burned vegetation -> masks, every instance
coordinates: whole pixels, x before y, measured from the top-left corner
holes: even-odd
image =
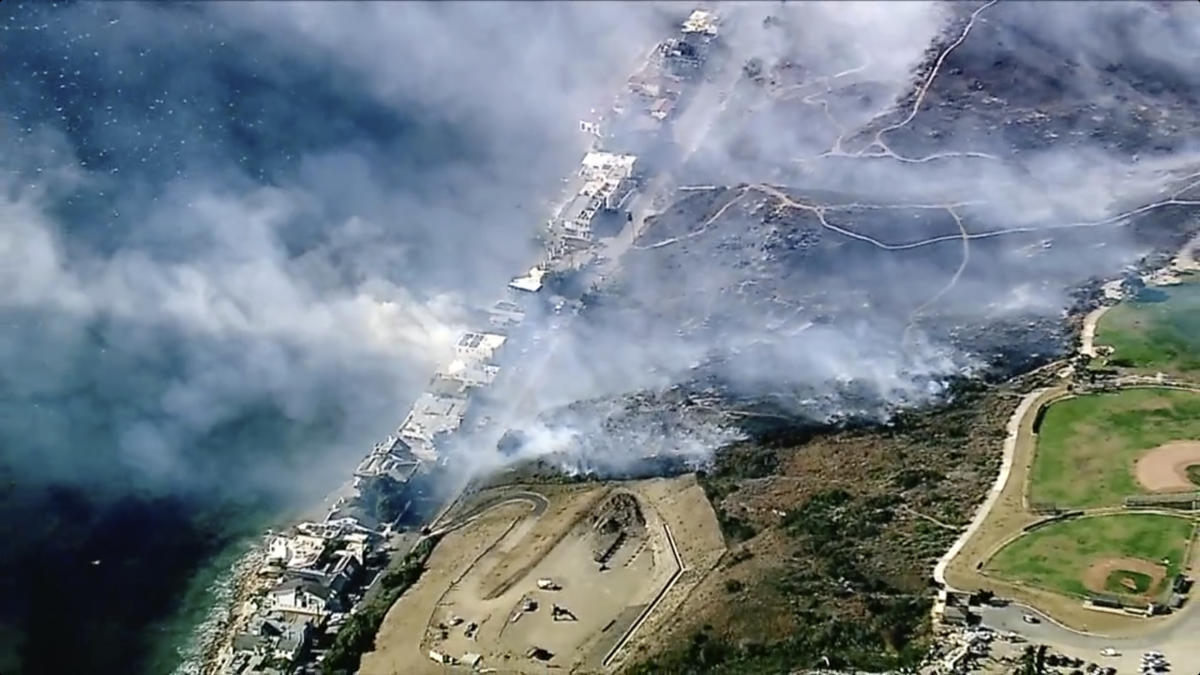
[[[898,415],[890,426],[819,433],[806,429],[723,448],[701,480],[717,511],[730,550],[719,567],[697,589],[679,614],[680,622],[665,641],[675,646],[633,671],[649,673],[770,673],[815,666],[880,670],[916,665],[922,658],[930,637],[927,619],[932,598],[930,568],[955,538],[994,477],[1005,422],[1017,400],[1006,390],[968,387],[959,390],[954,403],[935,410]]]

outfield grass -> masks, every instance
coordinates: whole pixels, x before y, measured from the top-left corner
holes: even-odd
[[[1193,523],[1189,518],[1154,514],[1118,514],[1105,516],[1085,517],[1055,522],[1032,531],[1008,544],[986,563],[988,573],[1013,581],[1020,581],[1047,589],[1072,595],[1085,596],[1092,592],[1083,584],[1083,575],[1091,565],[1107,558],[1124,557],[1141,558],[1157,564],[1164,558],[1168,560],[1166,583],[1179,573],[1191,535]]]
[[[1160,388],[1134,388],[1111,393],[1090,394],[1053,403],[1046,411],[1038,434],[1028,488],[1028,499],[1031,504],[1052,504],[1061,508],[1080,508],[1121,505],[1125,496],[1147,493],[1137,482],[1134,473],[1135,460],[1146,451],[1173,440],[1200,440],[1200,394]]]
[[[1113,346],[1115,351],[1108,361],[1113,365],[1180,374],[1200,373],[1200,284],[1195,281],[1174,286],[1145,288],[1138,297],[1114,307],[1102,316],[1096,328],[1096,344]]]

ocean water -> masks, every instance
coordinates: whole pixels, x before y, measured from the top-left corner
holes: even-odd
[[[417,311],[434,303],[410,282],[416,277],[445,282],[428,250],[454,246],[450,231],[403,227],[407,208],[434,208],[409,198],[442,183],[448,162],[470,159],[470,139],[431,116],[378,103],[355,76],[231,24],[227,15],[196,4],[4,3],[0,6],[0,57],[6,76],[0,111],[0,446],[0,673],[167,673],[214,601],[213,584],[261,529],[338,484],[363,450],[393,427],[415,385],[429,375],[420,340],[442,337],[437,318]],[[429,324],[412,335],[395,328],[401,346],[372,342],[368,329],[391,317],[411,327],[410,314]],[[363,289],[371,284],[409,288],[390,305],[374,302]],[[402,301],[414,306],[407,315],[394,308]]]
[[[218,597],[220,576],[261,530],[312,504],[342,481],[364,451],[394,428],[476,302],[491,302],[513,272],[527,267],[538,245],[531,235],[544,216],[539,202],[578,158],[578,131],[550,90],[499,115],[450,69],[425,79],[438,96],[389,90],[327,45],[277,19],[292,11],[302,18],[316,3],[279,4],[276,17],[240,3],[8,2],[0,3],[0,63],[4,63],[4,93],[0,101],[0,529],[0,673],[168,673]],[[456,27],[461,5],[438,19],[439,6],[397,3],[398,27],[420,19]],[[477,61],[476,83],[522,76],[495,58]],[[460,51],[454,41],[429,38],[443,56]],[[422,43],[408,48],[413,59],[429,53]],[[559,62],[533,58],[530,69]],[[563,117],[562,130],[543,123]],[[476,32],[493,31],[490,18]]]

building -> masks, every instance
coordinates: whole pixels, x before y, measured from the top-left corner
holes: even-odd
[[[467,387],[481,387],[489,385],[494,381],[499,372],[500,367],[475,360],[461,359],[456,359],[447,365],[440,377],[459,383]]]
[[[684,78],[690,77],[699,71],[704,61],[704,54],[701,47],[687,40],[676,38],[672,38],[660,43],[657,52],[657,57],[665,69],[677,77]]]
[[[421,460],[432,462],[436,461],[439,455],[435,443],[442,437],[455,431],[460,427],[467,412],[468,401],[464,398],[440,396],[425,391],[417,400],[399,431],[400,436],[410,448],[413,454]]]
[[[222,675],[241,675],[245,674],[264,675],[285,675],[284,671],[273,666],[274,661],[269,655],[247,651],[235,652],[233,657],[220,671]]]
[[[718,33],[718,16],[710,10],[695,9],[684,22],[680,31],[686,36],[694,36],[700,39],[709,40],[716,37]]]
[[[291,572],[293,578],[313,581],[330,590],[339,597],[345,593],[355,582],[363,569],[363,564],[357,556],[347,550],[343,549],[337,551],[319,564]]]
[[[628,78],[626,85],[629,92],[644,99],[650,100],[665,96],[678,96],[680,79],[663,70],[661,59],[650,59],[644,63],[642,67]]]
[[[650,116],[661,122],[671,115],[675,107],[675,101],[667,96],[654,101],[650,108]]]
[[[274,660],[294,661],[303,651],[310,641],[313,632],[311,620],[297,616],[290,619],[282,614],[256,615],[251,618],[245,630],[234,638],[233,647],[235,651],[265,655]]]
[[[461,358],[486,362],[491,362],[507,339],[504,335],[490,333],[468,332],[461,337],[456,345],[456,354]]]
[[[319,617],[331,612],[340,610],[339,600],[334,590],[315,581],[301,578],[291,578],[267,592],[266,605],[269,611],[289,615],[298,615]]]
[[[543,284],[542,280],[547,271],[535,266],[529,270],[527,274],[515,278],[509,282],[508,286],[514,289],[529,292],[536,292],[540,290]]]
[[[585,247],[592,243],[595,220],[600,213],[617,209],[632,189],[634,168],[637,160],[635,155],[594,151],[586,154],[578,171],[579,187],[576,193],[551,221],[552,254],[563,255],[576,248]]]
[[[453,398],[467,398],[470,385],[461,378],[454,377],[450,372],[451,368],[449,365],[443,369],[437,371],[425,389],[426,392],[438,397]],[[467,361],[459,357],[450,363],[452,364]]]
[[[271,538],[268,544],[266,556],[266,562],[270,565],[275,565],[287,569],[298,569],[311,566],[321,557],[328,544],[326,538],[305,534],[279,535]]]
[[[514,302],[507,300],[499,300],[488,310],[489,316],[489,323],[494,326],[500,328],[506,328],[518,326],[524,321],[526,314],[525,310]]]
[[[401,439],[395,436],[389,436],[385,441],[377,444],[356,468],[354,475],[356,479],[368,478],[382,475],[386,475],[400,482],[408,482],[419,467],[419,460],[414,454],[409,446]]]

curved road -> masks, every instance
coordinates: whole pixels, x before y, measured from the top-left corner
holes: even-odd
[[[482,504],[450,522],[430,531],[423,539],[442,535],[469,524],[495,508],[515,503],[524,503],[529,504],[534,517],[540,517],[548,507],[548,500],[544,495],[531,491],[518,491],[495,501]]]

